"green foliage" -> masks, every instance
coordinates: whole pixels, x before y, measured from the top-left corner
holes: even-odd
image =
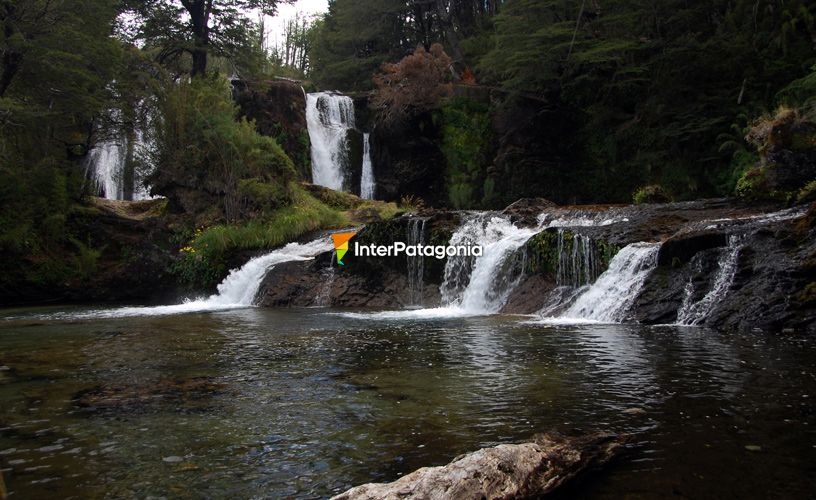
[[[190,83],[181,83],[170,89],[162,102],[163,119],[157,124],[159,131],[154,163],[158,168],[150,180],[156,193],[165,195],[181,204],[190,213],[206,211],[209,198],[186,199],[175,190],[181,184],[217,199],[219,210],[227,220],[234,221],[245,215],[244,210],[248,195],[251,202],[265,209],[290,205],[292,189],[289,185],[296,178],[293,164],[273,138],[259,135],[253,124],[245,119],[236,120],[238,109],[231,99],[226,81],[218,77],[193,79]]]
[[[797,203],[810,203],[816,201],[816,179],[807,183],[799,192],[796,199]]]
[[[483,79],[512,91],[543,95],[582,113],[579,133],[581,172],[572,189],[587,198],[619,200],[638,185],[659,182],[684,197],[729,193],[750,159],[730,146],[722,149],[720,135],[734,132],[731,126],[774,106],[774,93],[780,92],[779,99],[801,102],[812,99],[813,76],[807,72],[816,60],[813,44],[815,3],[797,0],[779,6],[769,1],[727,0],[694,4],[673,0],[654,3],[626,0],[566,4],[556,0],[508,0],[495,19],[495,47],[477,63]]]
[[[640,188],[635,191],[632,196],[632,200],[634,204],[655,203],[667,203],[673,201],[672,197],[668,191],[659,185],[648,185]]]
[[[292,241],[309,232],[321,229],[340,227],[348,224],[348,219],[340,212],[329,207],[301,189],[296,187],[294,194],[295,203],[291,206],[277,209],[260,218],[242,224],[222,224],[196,231],[190,242],[181,248],[181,256],[172,270],[181,282],[192,288],[211,288],[223,278],[227,270],[227,257],[233,252],[271,249]]]
[[[490,118],[487,107],[475,101],[461,98],[456,98],[448,102],[441,110],[442,149],[447,161],[447,181],[450,204],[456,208],[475,208],[483,206],[491,207],[490,203],[496,199],[496,194],[493,190],[493,179],[487,179],[488,153],[491,142]]]
[[[98,265],[98,261],[105,248],[104,246],[98,249],[93,248],[90,238],[86,243],[74,238],[70,238],[71,243],[76,247],[78,253],[74,259],[76,272],[79,278],[83,280],[87,280],[94,276],[97,271]]]
[[[69,205],[82,197],[82,173],[80,161],[88,148],[93,120],[112,98],[108,85],[121,58],[120,46],[110,35],[116,14],[115,2],[103,0],[78,0],[74,2],[49,2],[42,0],[20,0],[0,3],[0,15],[4,28],[0,34],[0,51],[3,55],[3,64],[0,68],[0,236],[0,251],[44,256],[47,252],[56,252],[66,241],[65,223]]]
[[[738,197],[746,201],[752,202],[769,201],[787,203],[794,199],[794,193],[773,189],[770,185],[767,176],[767,167],[756,167],[749,170],[738,180],[734,194]]]
[[[311,52],[312,78],[322,88],[361,89],[370,89],[372,85],[371,76],[385,62],[397,60],[403,56],[407,48],[413,49],[417,44],[406,40],[407,29],[405,25],[406,3],[400,0],[335,0],[329,4],[329,11],[325,18],[315,26],[313,48]]]

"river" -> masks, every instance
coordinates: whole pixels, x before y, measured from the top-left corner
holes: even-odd
[[[521,316],[374,315],[316,308],[284,310],[245,308],[163,315],[105,317],[72,307],[5,310],[0,318],[0,464],[12,498],[177,497],[326,497],[359,483],[391,480],[422,466],[445,464],[461,453],[496,444],[523,441],[539,431],[601,430],[635,433],[635,443],[624,458],[570,487],[565,496],[649,498],[676,496],[695,498],[752,497],[809,498],[816,489],[816,347],[811,339],[794,335],[728,334],[693,327],[598,324],[543,324]]]

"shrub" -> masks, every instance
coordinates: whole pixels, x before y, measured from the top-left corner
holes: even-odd
[[[440,104],[442,99],[452,94],[452,86],[448,83],[452,61],[439,43],[434,43],[427,52],[422,46],[417,47],[414,52],[395,64],[389,63],[382,66],[382,72],[372,77],[376,87],[372,100],[373,106],[380,111],[379,118],[385,125],[397,124],[428,110],[436,109]]]
[[[292,241],[311,231],[348,225],[348,220],[342,213],[327,206],[299,187],[295,187],[291,193],[295,204],[274,210],[263,217],[249,222],[237,224],[221,224],[198,230],[192,235],[192,240],[182,245],[180,258],[172,270],[181,282],[191,288],[212,288],[227,273],[228,253],[240,250],[260,250],[271,249]]]
[[[234,221],[241,219],[244,198],[248,184],[241,181],[252,179],[253,183],[267,185],[263,192],[250,188],[251,194],[261,195],[261,204],[272,208],[291,204],[291,190],[287,187],[296,177],[294,165],[273,138],[263,136],[257,133],[254,124],[243,118],[237,120],[238,108],[231,99],[226,80],[219,77],[194,79],[189,83],[181,83],[170,89],[161,104],[163,118],[157,125],[159,130],[154,161],[158,168],[149,181],[155,193],[167,196],[173,205],[195,213],[210,209],[212,198],[217,199],[225,220]],[[199,193],[196,197],[185,197],[179,187]]]
[[[656,185],[649,185],[638,188],[632,195],[633,204],[654,203],[667,203],[673,201],[673,197],[662,186],[654,184]]]
[[[799,192],[796,199],[797,203],[808,203],[816,201],[816,179],[806,184]]]

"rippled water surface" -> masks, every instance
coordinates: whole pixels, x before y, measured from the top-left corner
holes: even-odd
[[[419,467],[446,463],[459,454],[486,446],[523,440],[540,431],[594,429],[636,433],[636,443],[627,456],[569,489],[564,496],[619,498],[687,497],[692,498],[754,497],[811,498],[816,491],[816,350],[811,340],[793,335],[725,334],[690,328],[589,324],[572,326],[533,324],[517,317],[399,317],[337,314],[318,309],[284,311],[241,309],[206,313],[148,317],[65,319],[46,310],[6,311],[0,322],[0,465],[12,498],[175,497],[324,497],[363,482],[392,480]]]

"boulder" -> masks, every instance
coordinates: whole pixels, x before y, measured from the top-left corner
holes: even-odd
[[[538,216],[547,210],[557,206],[554,202],[541,198],[521,198],[504,209],[502,213],[510,216],[512,222],[522,225],[531,226],[536,225]]]
[[[461,499],[512,498],[516,499],[537,498],[553,491],[583,471],[606,463],[621,451],[627,439],[621,436],[603,433],[596,433],[577,437],[570,437],[554,434],[537,435],[532,442],[517,444],[506,444],[480,450],[459,457],[446,466],[421,468],[391,483],[371,483],[355,487],[332,498],[336,500],[410,499]]]

